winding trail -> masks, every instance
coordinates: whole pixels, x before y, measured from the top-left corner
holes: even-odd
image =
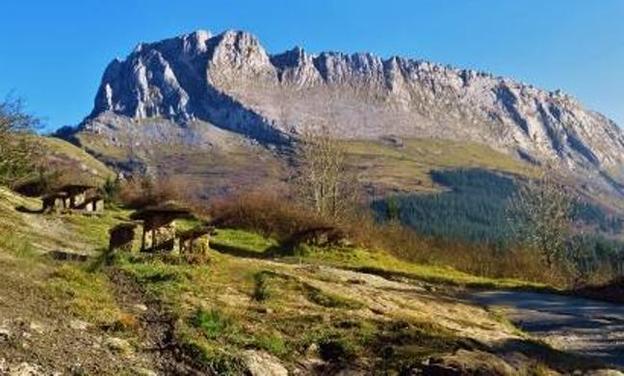
[[[537,339],[545,341],[555,348],[598,358],[615,366],[624,367],[624,305],[613,304],[594,300],[544,293],[504,291],[482,291],[472,293],[467,296],[468,300],[491,309],[502,309],[506,317],[523,330]]]

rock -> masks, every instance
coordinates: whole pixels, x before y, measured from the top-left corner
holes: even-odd
[[[40,366],[24,362],[14,367],[9,367],[8,376],[37,376],[41,375],[42,376],[46,374],[43,371]]]
[[[584,371],[586,372],[580,371],[578,373],[579,375],[584,374],[582,375],[591,376],[624,376],[624,372],[616,370],[608,370],[604,369],[606,370],[600,370]]]
[[[149,309],[148,308],[145,304],[137,304],[133,305],[134,310],[138,312],[145,312]]]
[[[3,326],[0,326],[0,343],[9,341],[10,340],[12,335],[11,331],[7,328]]]
[[[335,123],[330,130],[337,137],[352,137],[374,139],[396,137],[442,138],[483,143],[531,161],[545,162],[553,159],[572,171],[580,169],[601,179],[595,167],[606,170],[624,163],[624,133],[608,118],[590,110],[568,95],[539,89],[513,80],[467,69],[459,69],[430,62],[399,57],[383,58],[368,53],[348,54],[329,52],[312,55],[299,48],[273,55],[268,54],[256,37],[246,32],[228,31],[218,35],[199,31],[152,43],[142,43],[124,60],[115,59],[106,68],[97,93],[93,110],[78,131],[105,135],[107,139],[122,139],[124,129],[133,131],[139,119],[166,119],[173,129],[198,119],[244,135],[251,140],[278,143],[290,140],[309,128],[311,124]],[[145,130],[133,133],[136,143],[148,142],[157,132]],[[196,140],[199,133],[187,134],[189,140]]]
[[[77,330],[83,331],[88,329],[91,325],[91,324],[81,320],[73,319],[75,320],[71,320],[69,324],[70,328]]]
[[[29,324],[29,329],[33,332],[37,333],[38,334],[43,334],[45,331],[45,326],[42,324],[34,321]]]
[[[316,343],[312,343],[306,350],[306,355],[309,356],[318,357],[319,355],[319,347]]]
[[[87,373],[82,364],[78,363],[74,364],[70,367],[70,374],[75,376],[86,375]]]
[[[133,352],[133,348],[131,344],[126,340],[120,338],[114,337],[109,337],[104,340],[105,346],[117,353],[127,355]]]
[[[263,306],[259,306],[255,308],[258,313],[266,314],[270,314],[274,313],[274,310],[271,308],[270,308]]]
[[[276,357],[263,351],[252,350],[248,350],[243,353],[243,358],[249,373],[253,376],[287,376],[288,372],[287,370]]]
[[[334,375],[339,376],[363,376],[368,374],[368,373],[362,370],[356,369],[346,368],[339,371]]]
[[[460,349],[453,354],[446,355],[436,358],[429,359],[421,368],[422,375],[456,376],[467,375],[500,376],[512,376],[524,373],[513,367],[504,360],[493,354],[480,351],[472,351]]]
[[[157,373],[154,371],[144,368],[139,367],[135,367],[132,369],[134,373],[135,374],[139,376],[157,376]]]

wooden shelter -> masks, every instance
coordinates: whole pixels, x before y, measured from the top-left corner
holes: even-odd
[[[149,206],[134,213],[129,218],[143,221],[143,226],[141,246],[141,251],[145,252],[168,251],[173,251],[175,247],[176,236],[175,227],[173,222],[178,219],[187,218],[193,218],[191,210],[173,201],[169,201],[159,205]]]

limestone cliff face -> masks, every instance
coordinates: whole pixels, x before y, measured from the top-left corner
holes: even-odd
[[[560,92],[549,92],[511,80],[471,70],[456,69],[428,62],[397,57],[385,59],[369,54],[346,54],[330,52],[312,55],[299,48],[275,55],[268,54],[254,35],[231,30],[214,36],[204,30],[193,33],[150,44],[140,44],[124,61],[114,60],[105,70],[92,113],[79,128],[80,132],[96,131],[114,134],[113,129],[135,126],[135,121],[154,118],[167,119],[176,127],[194,120],[205,121],[263,143],[283,143],[305,130],[323,127],[341,138],[376,138],[389,135],[412,137],[436,137],[480,142],[536,162],[554,161],[573,170],[608,169],[621,165],[624,158],[624,135],[610,119],[588,109],[571,97]]]

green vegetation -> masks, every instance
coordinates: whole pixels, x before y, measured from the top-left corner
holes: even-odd
[[[275,247],[279,244],[275,239],[268,238],[253,232],[225,228],[227,229],[219,229],[211,242],[218,247],[223,246],[255,253],[263,253]]]
[[[213,340],[224,336],[235,335],[238,330],[235,326],[233,320],[225,315],[217,309],[213,309],[207,312],[199,308],[191,320],[191,324],[196,327],[202,330],[202,332],[208,339]]]
[[[117,305],[113,296],[110,291],[111,287],[109,282],[105,275],[97,273],[91,273],[80,267],[75,265],[65,264],[55,268],[45,286],[46,290],[57,302],[71,313],[89,322],[102,326],[110,326],[121,318],[122,311]]]
[[[0,184],[4,185],[11,184],[20,179],[31,174],[36,169],[41,152],[37,140],[29,135],[39,124],[39,120],[23,111],[23,102],[18,99],[9,98],[0,102]]]
[[[256,301],[261,302],[266,300],[271,296],[268,284],[269,275],[266,271],[262,271],[254,274],[254,284],[255,282],[254,288],[253,297]]]
[[[380,221],[399,221],[420,233],[435,239],[447,248],[453,247],[453,243],[458,244],[466,243],[461,248],[480,247],[485,258],[488,253],[498,253],[500,258],[525,240],[534,232],[530,230],[518,239],[520,224],[509,219],[519,218],[521,214],[510,212],[509,207],[512,197],[516,197],[519,190],[523,191],[527,184],[524,180],[511,176],[478,169],[461,170],[435,171],[431,173],[433,181],[442,186],[447,187],[447,191],[433,194],[399,195],[375,202],[372,205]],[[565,268],[575,270],[570,278],[581,278],[587,282],[603,281],[619,274],[618,268],[621,250],[624,246],[621,241],[607,238],[621,231],[622,218],[608,214],[596,205],[583,201],[573,202],[571,216],[579,229],[588,228],[593,230],[577,232],[566,245]]]
[[[357,309],[363,307],[363,305],[357,301],[352,299],[346,298],[342,296],[329,292],[325,292],[320,289],[308,284],[304,284],[303,287],[304,288],[306,297],[312,302],[321,306],[331,308]]]
[[[361,248],[334,248],[310,247],[311,251],[304,255],[293,257],[284,257],[283,261],[296,263],[303,262],[320,265],[325,265],[361,271],[384,276],[402,276],[424,281],[460,286],[475,287],[534,289],[542,289],[547,287],[543,284],[511,279],[500,279],[480,277],[459,271],[449,266],[420,264],[413,263],[399,259],[384,251],[374,251]],[[264,238],[260,235],[243,230],[229,229],[218,231],[214,240],[215,244],[225,244],[261,255],[271,249],[264,243],[276,244],[272,241]],[[240,243],[236,243],[240,239],[245,239]],[[234,249],[231,253],[237,253]]]
[[[302,359],[319,358],[336,368],[350,365],[391,372],[407,371],[429,357],[452,352],[459,348],[494,351],[465,338],[485,330],[510,336],[516,335],[509,323],[476,307],[392,289],[379,283],[374,275],[411,282],[416,286],[423,281],[448,286],[468,286],[540,289],[542,285],[512,280],[501,280],[477,277],[443,266],[414,264],[397,258],[384,251],[344,246],[309,246],[307,255],[280,257],[271,251],[281,245],[277,240],[249,231],[237,229],[219,229],[213,243],[223,245],[225,254],[211,251],[209,261],[201,265],[191,265],[174,255],[120,254],[100,269],[89,269],[89,263],[57,262],[40,255],[41,248],[30,249],[25,242],[3,243],[0,248],[11,247],[10,260],[0,251],[0,263],[13,262],[7,281],[26,287],[52,302],[49,309],[57,309],[120,336],[138,341],[136,318],[118,304],[119,285],[108,277],[118,273],[129,277],[146,295],[145,299],[166,313],[180,351],[194,359],[195,366],[207,373],[239,375],[245,372],[245,352],[251,350],[269,352],[292,370]],[[43,235],[32,230],[33,219],[58,223],[57,231],[72,234],[65,241],[74,246],[85,244],[89,250],[104,249],[108,226],[128,216],[128,212],[113,208],[103,217],[72,215],[59,218],[14,212],[11,208],[16,203],[31,205],[35,202],[6,192],[0,202],[6,204],[4,211],[24,220],[20,231],[29,242],[40,243]],[[358,281],[340,274],[359,270]],[[241,248],[244,253],[226,252]]]
[[[436,170],[430,173],[433,182],[447,189],[443,192],[434,194],[398,195],[374,202],[372,206],[380,219],[398,220],[423,234],[449,239],[454,239],[482,243],[500,243],[511,237],[507,207],[510,199],[517,191],[523,180],[513,176],[480,169]],[[618,234],[624,219],[607,213],[599,207],[585,201],[578,201],[574,207],[573,217],[587,226],[591,226],[605,233]]]
[[[245,357],[249,351],[263,351],[275,356],[292,372],[303,361],[320,359],[335,369],[348,366],[391,373],[409,372],[429,357],[451,353],[458,349],[485,351],[495,355],[497,350],[482,344],[494,337],[522,341],[520,333],[500,316],[453,299],[453,293],[465,287],[549,290],[546,284],[510,278],[493,278],[494,272],[484,272],[479,276],[448,266],[453,264],[440,255],[461,259],[444,248],[429,249],[436,244],[400,227],[379,225],[369,218],[354,218],[352,223],[330,221],[307,214],[303,208],[284,201],[276,208],[274,200],[240,200],[234,205],[221,205],[222,223],[232,227],[218,230],[211,244],[218,252],[210,252],[205,263],[189,264],[181,255],[169,254],[105,253],[109,228],[129,217],[130,212],[112,205],[105,214],[96,216],[73,214],[46,215],[33,213],[40,203],[0,188],[0,265],[7,270],[0,292],[26,297],[26,303],[38,308],[42,300],[50,304],[45,309],[58,316],[67,315],[93,324],[99,335],[107,336],[113,333],[139,344],[150,325],[163,325],[167,331],[156,336],[171,335],[176,348],[192,367],[205,373],[238,375],[246,372]],[[55,261],[44,252],[60,250],[98,257],[99,253],[108,263],[65,261]],[[317,236],[292,242],[301,231],[318,227],[330,229]],[[149,304],[146,316],[129,309],[136,303]],[[429,259],[416,264],[407,252],[431,255]],[[177,224],[184,230],[196,225],[195,221],[181,221]],[[403,206],[399,204],[391,212],[397,212],[401,219]],[[289,248],[306,251],[292,253]]]
[[[507,201],[516,190],[516,185],[511,178],[484,170],[458,170],[456,171],[435,171],[431,173],[432,180],[437,184],[446,187],[450,190],[441,193],[429,195],[405,195],[395,196],[390,199],[373,203],[373,207],[380,217],[391,218],[396,217],[403,223],[423,234],[452,239],[457,239],[485,243],[493,243],[500,242],[509,237],[509,229],[506,212]]]
[[[466,169],[477,168],[525,176],[533,176],[536,172],[534,168],[508,155],[493,150],[481,144],[462,142],[457,142],[440,139],[403,139],[398,144],[385,141],[352,141],[344,142],[348,157],[348,163],[362,175],[360,179],[364,182],[377,186],[383,190],[438,192],[442,187],[430,176],[430,171],[462,168]]]
[[[434,353],[452,348],[458,339],[442,328],[423,324],[414,319],[394,319],[402,324],[393,325],[350,313],[367,308],[364,302],[316,287],[288,264],[271,264],[271,271],[261,269],[269,266],[258,260],[215,255],[209,266],[172,265],[155,260],[133,257],[121,263],[121,268],[135,277],[137,281],[182,319],[177,321],[177,331],[184,347],[195,352],[207,369],[224,373],[240,374],[244,349],[257,349],[266,351],[278,357],[288,365],[307,351],[316,351],[323,360],[338,364],[352,362],[363,357],[377,358],[375,351],[379,348],[385,348],[389,355],[382,366],[393,369],[409,359],[410,365]],[[258,280],[265,286],[270,285],[271,294],[261,294],[263,299],[258,299]],[[406,341],[404,330],[413,330],[413,339],[417,344],[403,345]],[[390,351],[395,346],[402,351]],[[317,350],[310,350],[313,344]]]
[[[89,154],[84,150],[66,141],[53,137],[39,137],[42,146],[47,152],[47,157],[50,161],[47,168],[58,170],[68,170],[81,171],[86,175],[96,184],[101,184],[108,178],[114,177],[115,173],[100,161]]]

